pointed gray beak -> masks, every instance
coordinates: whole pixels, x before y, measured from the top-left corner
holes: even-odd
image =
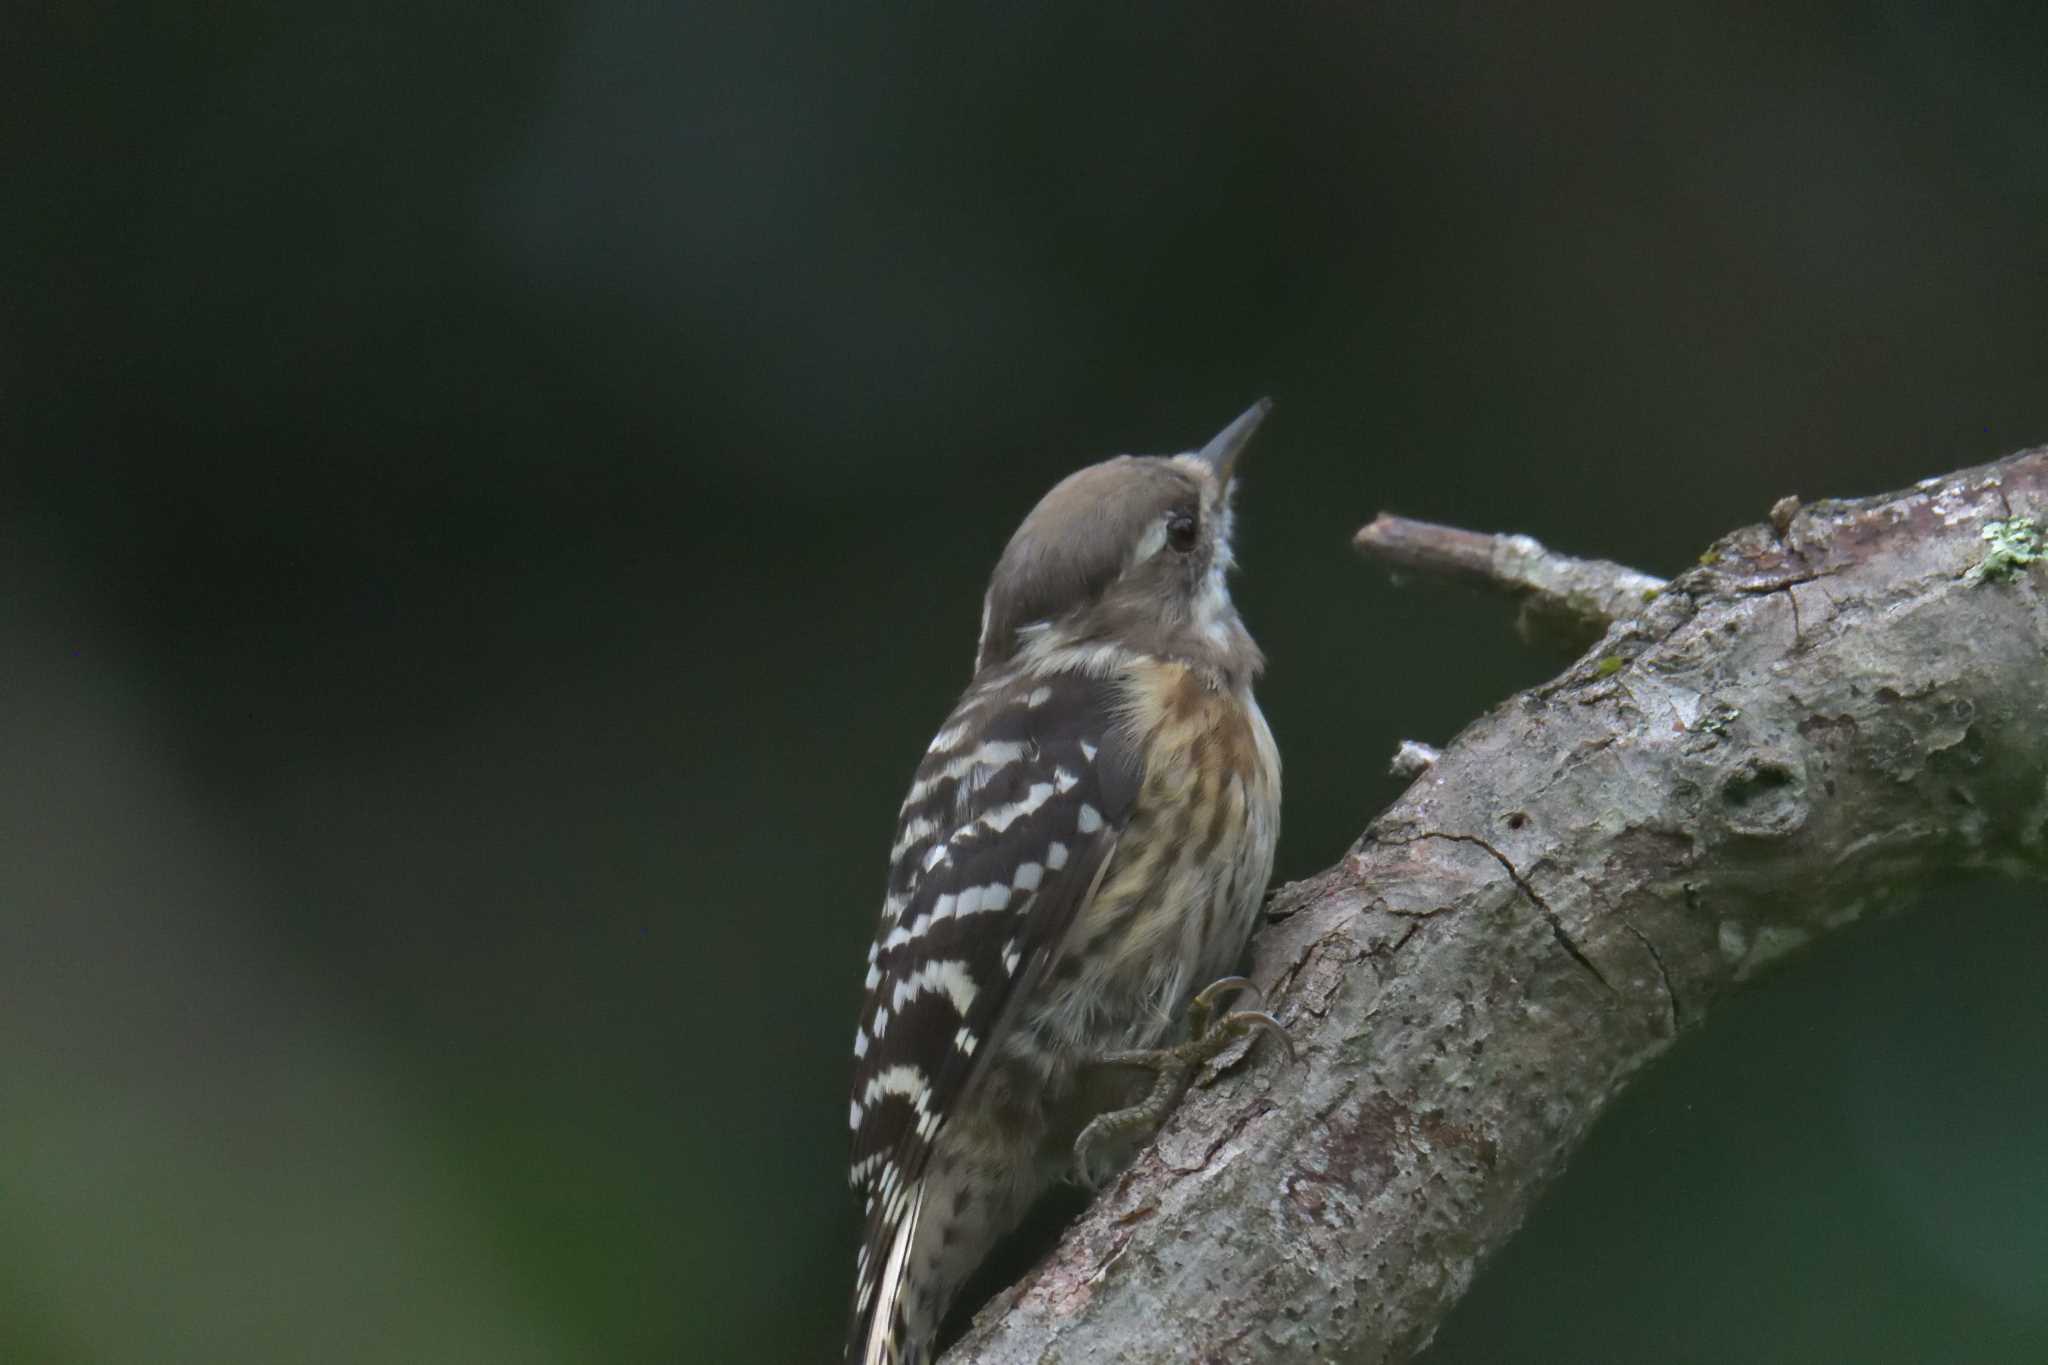
[[[1232,477],[1238,458],[1271,409],[1271,398],[1261,398],[1208,443],[1198,454],[1198,458],[1207,463],[1214,472],[1219,484],[1227,486]]]

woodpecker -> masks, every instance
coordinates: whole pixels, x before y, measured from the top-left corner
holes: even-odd
[[[1236,1033],[1277,1023],[1250,1009],[1208,1022],[1223,995],[1248,983],[1226,976],[1243,952],[1271,872],[1279,815],[1280,757],[1251,689],[1264,661],[1230,599],[1233,472],[1271,403],[1262,399],[1199,451],[1169,456],[1120,456],[1074,472],[1044,496],[1006,544],[985,594],[973,679],[924,754],[901,810],[854,1043],[851,1183],[865,1204],[847,1359],[857,1365],[928,1365],[940,1326],[961,1284],[1043,1192],[1070,1173],[1093,1185],[1102,1155],[1157,1127],[1197,1067]]]

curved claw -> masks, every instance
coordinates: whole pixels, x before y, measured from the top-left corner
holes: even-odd
[[[1226,1030],[1234,1034],[1241,1034],[1257,1030],[1266,1031],[1276,1035],[1285,1048],[1290,1064],[1298,1059],[1292,1040],[1284,1026],[1272,1015],[1262,1010],[1234,1011],[1217,1021],[1215,1027]]]
[[[1214,1008],[1219,997],[1235,992],[1250,992],[1256,1001],[1263,1004],[1263,992],[1249,979],[1240,975],[1232,975],[1214,981],[1197,993],[1190,1001],[1191,1007],[1205,1012]]]
[[[1083,1128],[1074,1143],[1075,1172],[1080,1184],[1092,1193],[1100,1192],[1102,1184],[1094,1172],[1091,1151],[1093,1147],[1110,1126],[1105,1121],[1108,1115],[1099,1115]]]

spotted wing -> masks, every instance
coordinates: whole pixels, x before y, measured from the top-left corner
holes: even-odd
[[[856,1332],[872,1304],[883,1258],[913,1198],[934,1138],[982,1059],[1016,985],[1056,946],[1088,893],[1135,799],[1140,772],[1117,726],[1115,684],[1098,678],[1023,676],[970,689],[931,745],[902,807],[878,936],[870,950],[867,989],[855,1042],[852,1183],[865,1196],[867,1221],[856,1292]]]

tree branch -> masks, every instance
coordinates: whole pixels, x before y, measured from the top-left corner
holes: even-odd
[[[1578,559],[1552,551],[1530,536],[1483,534],[1382,513],[1354,536],[1354,545],[1362,554],[1399,570],[1415,570],[1504,593],[1521,602],[1516,629],[1528,641],[1549,637],[1582,650],[1616,621],[1635,614],[1665,588],[1666,581],[1608,561]]]
[[[2048,512],[2048,449],[1866,500],[1820,503],[1730,535],[1552,683],[1514,697],[1463,732],[1333,868],[1275,894],[1252,969],[1298,1046],[1297,1064],[1264,1047],[1188,1097],[1159,1137],[1014,1292],[986,1310],[948,1361],[992,1365],[1047,1361],[1402,1361],[1422,1349],[1485,1257],[1507,1239],[1609,1100],[1727,992],[1789,952],[1965,868],[2040,879],[2048,870],[2048,575],[2026,556],[2021,516]]]

